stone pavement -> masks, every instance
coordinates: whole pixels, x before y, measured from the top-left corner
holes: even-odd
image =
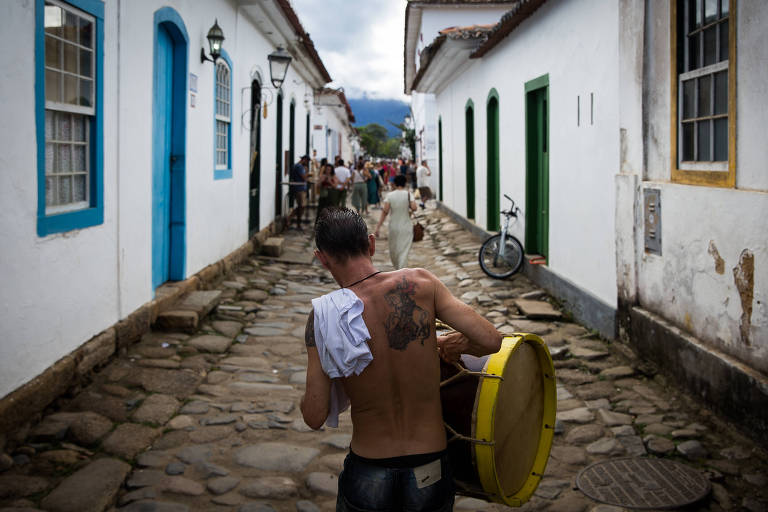
[[[194,333],[153,331],[96,375],[92,383],[75,396],[63,397],[31,431],[17,433],[17,444],[9,454],[0,454],[0,511],[178,511],[197,510],[253,512],[334,510],[337,477],[350,442],[351,423],[347,412],[340,419],[340,428],[313,431],[304,424],[297,406],[304,389],[306,357],[302,334],[312,298],[336,288],[328,272],[307,257],[312,248],[308,232],[287,231],[284,261],[254,256],[219,284],[218,305]],[[705,472],[712,482],[713,494],[689,510],[765,510],[768,499],[765,452],[688,397],[680,394],[650,367],[625,358],[624,353],[547,305],[547,296],[521,275],[502,281],[487,279],[475,259],[480,242],[439,211],[430,208],[418,214],[427,231],[424,241],[414,244],[409,265],[431,269],[463,300],[472,304],[502,331],[534,332],[545,339],[556,362],[558,385],[558,419],[555,440],[545,476],[534,497],[522,508],[557,512],[612,511],[621,509],[597,504],[573,488],[577,472],[592,462],[626,455],[674,458]],[[458,497],[456,510],[507,510],[504,506]],[[384,240],[380,240],[375,262],[381,270],[391,270]],[[374,210],[368,225],[375,225],[379,212]]]

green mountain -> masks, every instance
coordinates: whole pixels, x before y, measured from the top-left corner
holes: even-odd
[[[405,116],[410,112],[409,105],[402,101],[394,99],[376,99],[365,96],[358,98],[349,98],[348,101],[356,119],[355,126],[363,126],[372,123],[377,123],[387,128],[389,136],[399,136],[400,132],[389,123],[401,124]]]

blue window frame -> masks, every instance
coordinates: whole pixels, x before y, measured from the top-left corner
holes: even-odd
[[[214,67],[214,179],[228,179],[232,177],[232,164],[231,160],[232,136],[232,63],[226,51],[222,49],[221,54]]]
[[[37,233],[41,236],[103,224],[103,70],[104,4],[99,0],[35,0],[35,113],[36,121],[38,190]]]

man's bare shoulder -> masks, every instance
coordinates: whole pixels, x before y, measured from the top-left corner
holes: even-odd
[[[438,280],[438,279],[433,273],[426,269],[422,268],[405,268],[398,270],[386,273],[388,277],[399,280],[404,278],[416,282],[424,284],[433,283]]]

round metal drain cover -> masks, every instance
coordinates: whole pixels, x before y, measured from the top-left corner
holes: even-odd
[[[575,481],[579,489],[590,498],[603,503],[635,509],[662,509],[675,508],[694,503],[707,495],[710,490],[710,483],[704,476],[694,469],[680,463],[663,459],[633,458],[624,458],[604,461],[593,464],[580,471]]]

